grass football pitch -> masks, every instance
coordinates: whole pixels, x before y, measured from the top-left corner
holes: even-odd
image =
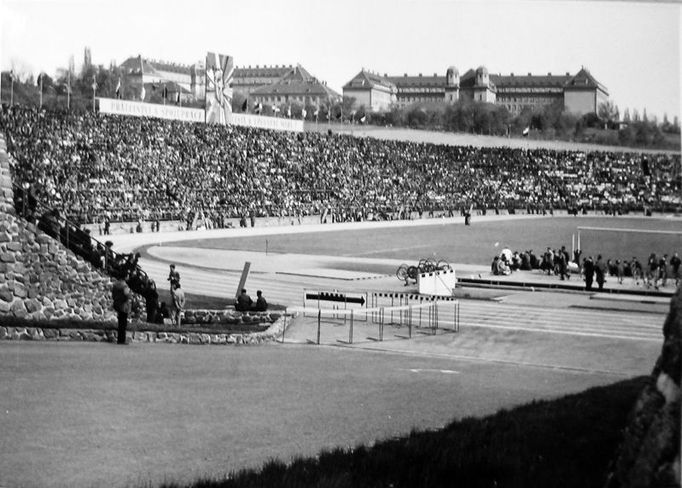
[[[175,245],[186,247],[254,251],[264,251],[267,247],[269,252],[368,258],[386,258],[416,261],[422,258],[444,259],[452,263],[475,264],[489,264],[494,256],[506,247],[514,251],[532,250],[540,256],[548,246],[558,250],[563,244],[570,253],[573,235],[577,243],[578,227],[601,227],[613,229],[657,230],[682,232],[682,221],[677,219],[631,217],[571,217],[545,218],[534,216],[529,218],[492,222],[474,218],[471,226],[434,221],[433,225],[413,227],[389,227],[369,230],[350,230],[312,233],[186,241]],[[606,259],[630,259],[634,256],[645,263],[650,253],[654,252],[659,256],[665,253],[671,256],[674,251],[682,252],[682,235],[667,234],[581,231],[582,257],[601,255]]]

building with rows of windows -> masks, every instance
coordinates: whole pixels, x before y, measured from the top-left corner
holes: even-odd
[[[299,64],[289,70],[280,78],[272,83],[264,84],[250,91],[248,98],[252,103],[279,107],[296,103],[303,106],[328,106],[341,101],[342,96],[327,86],[325,82],[320,81]]]
[[[234,92],[242,94],[257,103],[259,102],[279,105],[294,102],[316,105],[335,103],[341,100],[342,96],[328,87],[326,83],[320,81],[299,65],[257,66],[235,67],[231,84]],[[135,97],[145,94],[147,100],[153,91],[167,89],[169,98],[173,100],[188,101],[202,100],[205,96],[205,67],[203,61],[190,65],[186,65],[149,59],[140,55],[126,59],[120,66],[123,76],[122,83],[123,87],[132,87]]]
[[[574,75],[567,73],[563,75],[536,75],[490,74],[484,65],[474,69],[470,69],[461,76],[456,67],[449,67],[443,77],[437,74],[426,76],[420,74],[413,76],[396,76],[382,75],[363,69],[342,88],[344,96],[354,98],[354,108],[363,108],[373,111],[383,111],[394,105],[403,106],[420,102],[442,102],[453,103],[466,100],[479,101],[503,105],[513,114],[517,114],[525,108],[534,108],[554,103],[562,103],[565,110],[579,115],[597,111],[597,107],[609,98],[607,89],[600,83],[583,67]]]

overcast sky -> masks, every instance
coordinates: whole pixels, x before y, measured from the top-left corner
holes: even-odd
[[[82,64],[84,46],[90,46],[94,64],[120,63],[133,55],[191,64],[212,50],[235,56],[236,65],[301,64],[337,91],[363,67],[384,74],[443,74],[450,64],[462,72],[484,64],[491,73],[538,74],[576,72],[584,65],[607,89],[620,108],[647,109],[648,114],[675,116],[680,114],[680,4],[518,0],[461,1],[457,0],[246,0],[234,1],[174,0],[0,0],[1,70],[55,73],[57,67],[64,67],[73,53],[77,65]]]

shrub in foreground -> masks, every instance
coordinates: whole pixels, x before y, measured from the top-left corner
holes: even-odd
[[[379,442],[372,447],[359,446],[351,450],[337,449],[323,452],[316,458],[299,458],[288,464],[273,459],[258,470],[246,470],[231,474],[225,481],[202,480],[192,484],[193,488],[238,487],[354,487],[567,487],[583,488],[604,486],[608,470],[637,396],[650,377],[639,377],[603,387],[598,387],[551,401],[538,401],[480,419],[467,418],[454,422],[439,431],[413,432],[404,437]]]

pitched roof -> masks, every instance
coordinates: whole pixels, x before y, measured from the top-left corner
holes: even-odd
[[[492,82],[498,87],[503,87],[507,88],[536,86],[541,87],[563,87],[571,77],[570,75],[550,75],[552,74],[544,75],[498,75],[492,74],[488,76]]]
[[[391,90],[396,89],[395,84],[386,77],[382,77],[374,73],[369,72],[362,69],[359,73],[343,86],[343,89],[351,89],[366,88],[368,89],[377,87],[382,87]]]
[[[460,76],[460,88],[473,88],[477,86],[476,77],[476,71],[473,69],[468,69],[464,74]],[[489,75],[490,88],[495,89],[496,85],[493,75]]]
[[[121,64],[121,68],[123,68],[129,72],[139,72],[141,67],[143,74],[152,75],[161,77],[159,71],[167,72],[171,72],[191,75],[192,66],[162,61],[152,60],[138,56],[128,58]]]
[[[573,87],[578,88],[590,88],[594,89],[597,88],[603,91],[608,95],[608,91],[605,86],[598,82],[590,73],[586,68],[582,67],[580,71],[575,75],[567,81],[565,87],[569,89]]]
[[[248,77],[255,78],[281,78],[294,70],[294,66],[274,65],[276,66],[235,67],[234,78],[244,78]]]
[[[394,83],[398,88],[417,86],[415,87],[424,86],[445,86],[446,82],[446,77],[433,74],[433,76],[424,76],[420,75],[416,76],[409,75],[397,76],[388,76],[387,79]]]
[[[308,96],[315,95],[333,98],[341,98],[341,96],[325,84],[321,83],[299,64],[288,73],[276,82],[272,84],[259,87],[252,92],[252,95],[299,95]]]

